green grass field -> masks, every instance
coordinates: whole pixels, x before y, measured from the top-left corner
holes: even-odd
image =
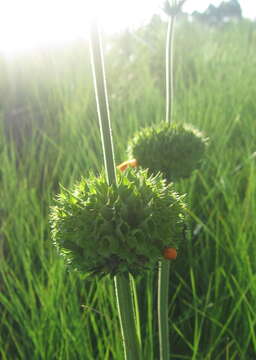
[[[59,183],[68,186],[92,170],[97,173],[102,169],[103,161],[87,44],[80,43],[69,48],[43,52],[9,61],[0,58],[1,95],[0,180],[1,187],[0,198],[0,358],[4,360],[76,360],[122,360],[123,352],[115,299],[113,281],[109,278],[90,280],[68,270],[51,243],[48,216],[55,195],[59,190]],[[184,241],[171,271],[170,306],[170,323],[171,359],[206,360],[252,360],[256,358],[256,223],[255,219],[256,209],[256,26],[251,23],[244,22],[217,29],[202,27],[196,24],[181,24],[177,26],[175,53],[175,121],[191,123],[203,131],[211,140],[202,168],[189,179],[177,185],[177,191],[185,192],[190,211],[190,236]],[[164,119],[165,103],[164,80],[164,39],[166,26],[155,21],[150,27],[106,41],[106,67],[114,143],[117,163],[127,159],[125,151],[128,138],[141,127]],[[136,279],[141,318],[144,360],[159,360],[156,314],[156,271]]]

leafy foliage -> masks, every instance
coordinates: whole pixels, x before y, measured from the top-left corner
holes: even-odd
[[[85,273],[89,272],[101,275],[129,272],[136,274],[147,268],[152,267],[163,255],[164,248],[171,245],[177,247],[179,240],[183,237],[184,207],[183,198],[174,192],[172,185],[168,185],[160,174],[148,177],[146,169],[137,171],[130,169],[118,175],[118,185],[108,185],[105,176],[96,177],[92,175],[87,179],[83,179],[70,190],[63,189],[57,198],[57,205],[52,208],[51,216],[52,234],[56,245],[60,252],[71,266]]]
[[[231,0],[227,1],[222,1],[219,6],[215,6],[211,3],[206,10],[202,13],[195,11],[192,13],[194,19],[206,24],[213,25],[218,25],[222,24],[226,22],[230,22],[235,20],[238,21],[242,19],[242,12],[241,7],[238,0]]]
[[[176,181],[182,178],[189,177],[194,169],[197,167],[205,151],[207,139],[196,129],[189,125],[160,123],[160,125],[145,128],[140,131],[130,140],[128,150],[129,156],[137,159],[139,165],[144,168],[148,168],[150,172],[154,174],[158,172],[162,172],[165,178],[169,181]]]

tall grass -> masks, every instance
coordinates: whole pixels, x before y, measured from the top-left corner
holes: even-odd
[[[113,292],[112,281],[107,278],[100,281],[87,279],[67,270],[51,244],[48,221],[48,209],[60,183],[67,186],[92,170],[98,173],[103,163],[89,64],[87,44],[78,44],[71,49],[38,54],[31,57],[15,60],[11,63],[1,61],[1,87],[2,97],[1,112],[2,134],[0,140],[1,187],[0,200],[1,226],[0,249],[0,358],[11,359],[122,359],[121,336]],[[256,320],[255,316],[256,282],[255,270],[256,204],[255,140],[256,90],[254,83],[256,76],[256,30],[253,24],[243,23],[219,29],[202,28],[196,24],[177,25],[174,120],[189,122],[202,129],[211,139],[206,161],[190,180],[183,181],[176,189],[186,193],[191,213],[190,228],[173,268],[170,283],[170,339],[173,359],[215,360],[254,359],[256,352]],[[164,25],[157,23],[134,34],[126,34],[112,41],[106,56],[106,69],[109,88],[114,141],[117,162],[127,159],[125,152],[127,140],[139,127],[157,122],[164,117]],[[140,306],[142,310],[142,342],[145,359],[156,360],[158,356],[156,324],[153,317],[156,306],[156,285],[155,272],[149,272],[147,276],[136,279]]]

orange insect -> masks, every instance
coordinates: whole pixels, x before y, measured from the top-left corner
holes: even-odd
[[[177,250],[174,248],[167,247],[166,249],[165,247],[163,254],[164,258],[169,260],[173,260],[177,258]]]
[[[138,163],[136,159],[131,159],[133,160],[128,160],[124,162],[117,166],[117,168],[121,171],[123,171],[129,167],[133,167],[133,168],[138,166]]]

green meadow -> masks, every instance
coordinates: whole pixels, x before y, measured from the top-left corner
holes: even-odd
[[[124,357],[112,278],[90,279],[68,269],[52,244],[49,226],[49,207],[54,204],[54,196],[60,191],[60,185],[68,186],[91,172],[99,173],[104,166],[92,79],[88,46],[87,42],[78,42],[71,46],[23,55],[10,60],[0,57],[0,115],[1,119],[0,158],[0,358],[4,360],[120,360]],[[180,249],[178,258],[172,263],[170,281],[170,331],[171,359],[206,360],[252,360],[256,358],[256,220],[256,25],[251,22],[243,21],[237,24],[227,24],[219,28],[206,27],[195,23],[177,23],[175,40],[174,121],[190,123],[202,130],[210,138],[207,153],[200,169],[194,172],[192,177],[176,185],[177,192],[185,193],[189,211],[188,230]],[[165,118],[165,78],[164,61],[166,24],[155,18],[151,24],[132,33],[127,32],[105,39],[105,60],[116,163],[127,160],[126,148],[128,139],[140,128],[160,121]],[[135,278],[139,306],[144,360],[159,360],[156,312],[156,271],[149,271],[146,275]]]

